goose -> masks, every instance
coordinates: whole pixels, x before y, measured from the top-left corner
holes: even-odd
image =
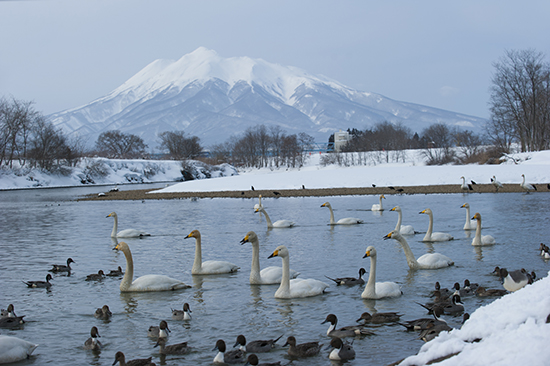
[[[251,270],[249,280],[250,284],[256,285],[267,284],[280,284],[282,279],[282,267],[272,266],[267,267],[260,271],[259,242],[257,234],[253,231],[249,231],[241,241],[240,240],[241,245],[249,242],[252,246],[252,259]],[[296,278],[300,273],[294,270],[290,269],[289,275],[291,279]]]
[[[271,351],[275,347],[275,343],[282,337],[282,335],[275,339],[263,340],[258,340],[252,341],[247,343],[245,335],[239,335],[234,346],[240,345],[240,349],[246,352],[251,353],[263,353]]]
[[[71,263],[76,263],[72,258],[68,258],[66,264],[67,265],[64,265],[52,264],[52,269],[48,270],[51,272],[57,273],[62,272],[67,272],[70,274],[71,269],[73,269],[70,266]]]
[[[359,285],[365,285],[365,281],[361,278],[366,272],[365,268],[360,268],[359,270],[359,274],[357,278],[353,277],[351,277],[331,278],[325,275],[325,277],[335,282],[337,286],[344,285],[348,286]]]
[[[329,359],[334,360],[340,361],[354,359],[355,357],[355,352],[351,344],[345,343],[338,337],[336,337],[331,340],[330,345],[333,349],[329,355]]]
[[[93,281],[102,280],[105,276],[104,272],[103,270],[99,270],[97,274],[93,274],[87,275],[86,281]]]
[[[491,179],[492,184],[495,186],[497,193],[500,188],[504,188],[503,187],[502,183],[497,180],[495,175]]]
[[[526,175],[522,174],[523,181],[522,182],[520,185],[520,187],[528,193],[532,191],[537,191],[536,186],[530,184],[525,182],[525,176]]]
[[[213,361],[215,363],[228,363],[226,364],[245,363],[245,353],[240,349],[235,350],[226,352],[226,345],[223,340],[219,339],[216,343],[215,347],[211,350],[219,350]]]
[[[161,291],[185,289],[191,287],[180,281],[164,275],[145,275],[133,280],[134,265],[132,255],[129,246],[124,242],[119,242],[113,250],[121,250],[124,254],[126,259],[126,270],[123,278],[120,284],[120,292],[146,292]]]
[[[108,305],[105,305],[101,308],[97,308],[94,314],[95,317],[102,320],[108,320],[111,318],[112,314],[112,313],[110,310]]]
[[[246,361],[245,366],[249,365],[256,366],[281,366],[281,365],[280,361],[267,363],[259,363],[259,360],[256,354],[250,354],[247,358],[247,363]]]
[[[115,355],[115,360],[112,365],[114,366],[117,362],[121,366],[155,366],[156,364],[151,361],[153,357],[150,357],[146,359],[134,359],[127,362],[126,362],[124,353],[120,351],[118,351]]]
[[[511,271],[509,272],[504,268],[500,268],[499,277],[503,283],[503,287],[510,292],[514,292],[522,288],[528,284],[529,280],[528,275],[520,270]]]
[[[466,219],[465,224],[463,228],[463,230],[474,230],[477,224],[477,221],[470,218],[470,207],[468,203],[464,203],[461,207],[462,208],[466,208]]]
[[[96,326],[92,326],[90,333],[91,337],[86,340],[84,344],[84,348],[88,350],[98,351],[101,350],[102,345],[97,339],[97,337],[100,337],[98,330]]]
[[[191,238],[195,238],[195,256],[193,265],[191,271],[192,275],[208,275],[223,274],[230,273],[238,271],[239,267],[232,263],[225,261],[219,261],[211,260],[202,262],[201,239],[201,233],[197,230],[193,230],[185,239]]]
[[[459,178],[462,179],[461,189],[464,191],[473,190],[472,186],[466,183],[465,180],[465,178],[466,177],[462,176]]]
[[[481,216],[478,212],[471,218],[477,220],[476,232],[474,237],[472,241],[472,245],[474,246],[493,245],[496,243],[495,239],[490,235],[481,235]]]
[[[297,339],[293,336],[289,336],[286,342],[282,347],[289,346],[288,353],[289,356],[297,358],[305,357],[309,357],[317,355],[320,351],[322,344],[320,346],[319,342],[310,342],[299,344],[297,344]]]
[[[52,278],[51,274],[48,273],[46,276],[46,281],[22,281],[30,288],[44,288],[48,289],[53,285],[48,281],[52,280]]]
[[[119,232],[117,232],[118,228],[118,218],[116,213],[115,212],[111,212],[110,214],[105,217],[109,218],[107,217],[113,217],[114,219],[114,223],[113,228],[111,233],[111,237],[116,238],[129,238],[138,237],[148,236],[152,235],[148,233],[140,230],[132,229],[126,229]]]
[[[122,270],[121,266],[117,266],[119,267],[115,270],[109,270],[111,271],[107,274],[105,275],[108,276],[115,277],[123,275],[125,273]]]
[[[155,338],[167,338],[170,332],[171,332],[166,321],[162,320],[159,325],[160,326],[150,326],[148,329],[147,333],[148,337]]]
[[[433,214],[431,209],[428,208],[420,212],[420,214],[427,214],[429,217],[429,225],[428,230],[425,236],[422,241],[434,242],[447,241],[453,240],[453,236],[447,233],[437,232],[433,232]]]
[[[0,335],[0,364],[6,363],[10,363],[19,361],[24,360],[29,358],[34,350],[38,347],[38,344],[34,344],[32,343],[16,337],[4,335]]]
[[[159,346],[159,353],[165,355],[169,354],[176,355],[182,355],[188,353],[190,349],[188,346],[188,342],[184,342],[176,344],[168,345],[166,345],[166,339],[162,337],[158,338],[157,343],[153,346],[155,347]]]
[[[255,213],[258,212],[262,213],[265,217],[268,229],[269,228],[289,228],[294,226],[296,224],[292,221],[288,220],[278,220],[273,223],[272,222],[269,216],[263,207],[263,206],[260,207],[256,209],[255,208]]]
[[[183,306],[183,310],[181,310],[171,309],[172,313],[172,319],[175,320],[191,320],[192,318],[190,314],[192,312],[188,303],[184,303]]]
[[[320,206],[323,207],[328,207],[330,211],[330,225],[345,225],[360,224],[364,221],[356,218],[343,218],[339,220],[336,222],[334,218],[334,215],[333,210],[329,202],[325,202],[325,203]]]
[[[382,193],[379,197],[379,204],[373,204],[371,208],[371,211],[382,211],[384,210],[382,202],[382,199],[385,199],[385,197]]]
[[[397,297],[402,295],[402,293],[399,285],[394,282],[380,282],[376,283],[376,260],[377,254],[376,250],[373,246],[369,246],[366,250],[366,252],[363,258],[370,257],[371,265],[368,281],[363,292],[362,291],[361,297],[365,299],[380,299],[388,297]]]
[[[326,289],[329,285],[321,281],[313,279],[294,279],[290,280],[289,267],[289,253],[287,248],[283,245],[276,247],[276,250],[267,258],[281,257],[282,261],[282,270],[283,272],[280,286],[275,293],[275,298],[297,298],[315,296],[324,293]]]
[[[329,322],[330,323],[329,327],[327,331],[327,336],[332,337],[339,337],[339,338],[360,336],[369,335],[375,334],[364,328],[366,326],[362,324],[359,325],[347,326],[337,329],[336,327],[338,320],[335,314],[328,314],[325,320],[321,324]]]
[[[402,314],[395,312],[378,312],[371,315],[369,312],[363,312],[357,322],[364,321],[364,324],[370,324],[368,323],[377,324],[390,323],[394,323],[399,321]]]
[[[415,233],[414,229],[412,225],[402,225],[402,211],[400,207],[401,206],[396,206],[389,211],[396,211],[398,214],[398,220],[395,229],[400,231],[401,235],[414,235]]]
[[[501,289],[485,289],[485,288],[481,286],[476,289],[475,294],[477,296],[483,297],[496,296],[503,296],[507,294],[507,290]]]
[[[398,231],[394,230],[385,236],[385,238],[391,238],[397,240],[401,245],[403,249],[406,256],[408,265],[410,269],[414,270],[419,269],[434,269],[445,268],[454,265],[454,263],[451,259],[446,256],[439,253],[427,253],[416,259],[415,258],[406,240]]]

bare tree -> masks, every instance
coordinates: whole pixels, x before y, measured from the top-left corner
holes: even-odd
[[[459,158],[463,163],[467,163],[471,162],[474,157],[479,154],[482,142],[481,137],[469,130],[461,130],[456,127],[452,133],[455,140],[455,144],[463,155]]]
[[[160,147],[168,150],[171,157],[178,160],[187,159],[193,159],[200,155],[202,149],[199,138],[195,136],[190,137],[186,137],[184,131],[168,131],[158,134],[161,141]]]
[[[0,101],[0,164],[5,161],[11,167],[14,160],[19,160],[20,164],[24,166],[27,155],[27,148],[28,142],[33,126],[39,120],[44,117],[32,107],[32,102],[18,100],[14,98],[10,101],[3,98]]]
[[[70,149],[67,143],[67,139],[61,130],[56,130],[51,123],[46,121],[44,118],[39,118],[33,126],[33,136],[30,141],[29,159],[34,163],[32,164],[46,170],[51,171],[57,166],[61,165],[61,161],[70,155]]]
[[[427,159],[427,164],[432,165],[440,165],[452,162],[454,158],[453,143],[451,132],[448,126],[442,123],[436,123],[423,130],[422,135],[423,135],[422,139],[426,142],[422,153]]]
[[[96,149],[102,154],[109,158],[137,158],[141,157],[145,154],[145,150],[147,146],[141,138],[132,134],[125,134],[118,130],[110,130],[100,134],[96,142]]]

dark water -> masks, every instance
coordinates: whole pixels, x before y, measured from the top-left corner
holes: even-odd
[[[388,196],[384,203],[386,209],[400,204],[404,214],[404,222],[423,232],[427,229],[428,217],[417,212],[429,207],[435,212],[435,231],[450,232],[456,240],[446,243],[426,244],[421,242],[423,233],[412,237],[409,242],[416,257],[431,251],[440,252],[452,258],[457,265],[449,269],[409,271],[402,249],[395,241],[381,238],[395,227],[397,213],[386,211],[379,213],[368,211],[379,199],[374,196],[263,199],[263,203],[272,220],[291,219],[299,225],[295,228],[267,230],[265,222],[253,214],[254,199],[215,199],[152,201],[76,202],[75,197],[95,190],[89,189],[55,189],[0,192],[1,217],[0,307],[14,303],[17,315],[26,315],[27,322],[22,330],[1,330],[2,334],[13,335],[40,345],[30,360],[20,363],[42,365],[112,365],[116,351],[123,351],[128,359],[152,356],[156,364],[177,365],[211,364],[216,352],[212,350],[217,339],[224,339],[230,348],[238,334],[244,334],[248,340],[267,339],[284,335],[278,346],[291,334],[300,342],[320,341],[328,347],[327,326],[321,323],[328,313],[336,313],[340,326],[353,324],[363,311],[400,311],[404,320],[426,316],[425,310],[413,302],[426,302],[436,280],[448,287],[467,278],[491,288],[500,288],[498,281],[491,273],[496,265],[513,269],[525,268],[545,277],[549,265],[538,256],[539,243],[548,241],[550,230],[550,194],[501,194]],[[398,281],[404,293],[400,298],[374,301],[361,299],[362,288],[330,287],[327,294],[305,299],[279,300],[272,297],[278,286],[250,286],[248,282],[252,247],[238,243],[250,229],[256,231],[260,240],[261,266],[281,265],[280,258],[266,259],[281,243],[289,247],[291,268],[301,271],[301,277],[325,280],[324,276],[355,276],[360,267],[370,268],[370,260],[362,258],[367,246],[374,245],[378,253],[377,281]],[[96,283],[85,281],[86,275],[125,266],[124,254],[112,250],[114,243],[110,237],[113,221],[105,216],[113,210],[119,214],[119,229],[134,228],[150,232],[154,236],[143,239],[127,239],[133,254],[136,275],[163,274],[182,280],[194,287],[183,291],[121,294],[118,279],[108,278]],[[424,343],[398,325],[374,328],[377,335],[354,340],[357,357],[350,365],[385,365],[417,352]],[[203,260],[223,258],[241,266],[238,274],[200,277],[190,275],[194,254],[194,239],[183,239],[192,229],[200,229],[203,239]],[[147,328],[166,319],[172,332],[167,344],[189,341],[194,351],[186,356],[169,356],[161,361],[154,341],[147,337]],[[462,231],[466,213],[459,207],[465,202],[483,215],[484,233],[494,235],[498,244],[492,247],[475,248],[470,245],[473,234]],[[43,280],[52,263],[64,263],[69,256],[76,260],[72,277],[54,275],[52,290],[28,289],[21,280]],[[366,224],[348,227],[329,227],[329,211],[319,206],[327,200],[332,204],[337,219],[350,216],[362,218]],[[104,348],[98,355],[81,348],[93,325],[98,327]],[[171,308],[181,309],[184,302],[191,304],[193,321],[180,322],[170,320]],[[293,365],[330,365],[327,349],[314,359],[296,360]],[[280,347],[259,357],[264,362],[280,360],[287,364],[286,349]],[[109,323],[94,319],[93,312],[106,303],[115,314]],[[464,305],[469,313],[492,299],[467,298]],[[451,325],[459,326],[461,318],[446,317]]]

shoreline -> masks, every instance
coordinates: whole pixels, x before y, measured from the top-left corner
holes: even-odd
[[[265,198],[274,197],[314,197],[331,196],[395,194],[439,194],[462,193],[496,193],[495,187],[491,184],[477,184],[472,186],[472,190],[465,191],[461,189],[461,184],[454,184],[450,185],[408,186],[380,187],[329,188],[307,189],[287,189],[232,191],[179,192],[167,193],[149,193],[160,189],[129,190],[114,192],[105,192],[104,195],[90,194],[77,199],[79,201],[124,200],[157,200],[174,199],[197,198],[256,198],[260,195]],[[504,184],[503,188],[499,189],[498,193],[520,193],[525,191],[517,184]],[[536,184],[537,188],[536,192],[550,192],[549,186],[546,182],[542,184]]]

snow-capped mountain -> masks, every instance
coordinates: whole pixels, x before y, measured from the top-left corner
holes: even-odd
[[[189,135],[198,136],[204,146],[224,142],[231,136],[238,135],[249,127],[260,125],[278,125],[289,134],[304,132],[311,135],[319,142],[326,142],[330,134],[341,129],[353,128],[364,129],[382,121],[400,122],[418,132],[432,124],[441,122],[477,131],[486,123],[484,119],[420,105],[392,100],[379,94],[358,91],[322,76],[313,76],[301,69],[273,64],[260,59],[244,57],[222,58],[214,51],[201,47],[177,60],[157,60],[148,65],[111,93],[84,106],[47,116],[55,126],[63,129],[66,133],[79,135],[90,145],[94,144],[100,133],[115,129],[140,136],[152,148],[158,148],[158,134],[165,131],[183,130]]]

